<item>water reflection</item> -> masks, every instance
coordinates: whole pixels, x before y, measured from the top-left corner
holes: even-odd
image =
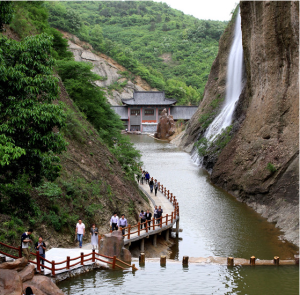
[[[208,265],[199,265],[191,264],[185,268],[179,263],[169,263],[164,267],[160,267],[158,262],[148,263],[143,267],[134,273],[128,271],[124,272],[120,271],[96,271],[81,275],[75,279],[69,280],[59,283],[59,287],[68,295],[79,294],[77,295],[106,294],[160,294],[164,293],[167,294],[263,294],[267,295],[286,294],[297,294],[299,286],[298,277],[298,268],[294,266],[280,267],[239,267],[227,268],[226,266]]]
[[[196,166],[191,160],[189,154],[181,151],[171,144],[155,140],[148,136],[130,136],[131,140],[142,153],[142,160],[146,169],[176,195],[180,205],[180,227],[184,229],[180,235],[183,241],[178,241],[178,245],[174,245],[172,258],[179,259],[184,255],[196,257],[219,256],[229,256],[247,258],[253,255],[261,259],[271,259],[276,255],[283,259],[292,258],[297,251],[297,247],[289,243],[280,241],[279,236],[283,233],[272,224],[268,222],[245,204],[239,202],[232,196],[214,186],[210,182],[206,171]]]

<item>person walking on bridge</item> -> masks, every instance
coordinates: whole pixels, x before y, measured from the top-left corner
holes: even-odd
[[[111,216],[110,225],[112,229],[112,231],[117,230],[118,230],[118,223],[119,219],[116,212],[114,212],[112,218]]]
[[[152,178],[149,182],[150,192],[153,193],[153,189],[154,183]]]
[[[154,217],[155,221],[154,221],[157,225],[158,221],[156,220],[157,218],[157,210],[158,210],[157,206],[155,206],[154,211]]]
[[[158,184],[157,180],[155,179],[154,183],[155,195],[156,196],[157,196]]]
[[[147,222],[148,220],[148,225],[150,231],[151,228],[151,223],[152,213],[149,212],[149,210],[148,208],[145,215]]]
[[[144,222],[146,221],[146,217],[144,212],[142,209],[141,212],[139,215],[139,216],[141,220],[141,226],[140,226],[142,230],[143,227],[143,225],[145,229],[146,225]]]
[[[145,176],[146,182],[147,183],[149,184],[150,175],[149,172],[146,172]]]
[[[85,234],[85,226],[81,219],[79,219],[77,224],[76,225],[76,229],[77,239],[79,243],[79,248],[82,248],[82,241],[83,237]]]
[[[146,175],[145,171],[142,171],[141,180],[141,182],[142,186],[145,180],[145,173]]]
[[[159,218],[157,221],[157,224],[160,224],[160,219],[162,217],[163,209],[162,211],[161,207],[160,205],[157,211],[157,218]]]
[[[93,249],[96,249],[98,245],[98,229],[95,224],[93,224],[91,230],[90,228],[91,242]]]
[[[125,232],[125,228],[128,226],[127,221],[127,219],[126,219],[124,214],[122,214],[121,217],[121,219],[119,219],[118,225],[120,229],[121,231],[122,229],[122,234],[124,237]]]

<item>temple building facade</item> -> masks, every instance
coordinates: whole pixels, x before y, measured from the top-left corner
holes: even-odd
[[[197,110],[197,106],[175,106],[177,100],[166,98],[165,93],[160,91],[135,91],[133,94],[133,98],[127,99],[122,99],[123,106],[111,106],[120,117],[124,124],[124,129],[128,129],[128,131],[138,131],[152,133],[156,132],[161,112],[166,108],[168,115],[172,115],[175,122],[179,120],[188,121]]]

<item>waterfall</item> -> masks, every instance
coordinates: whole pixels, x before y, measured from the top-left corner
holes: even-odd
[[[243,57],[242,38],[241,23],[240,8],[237,14],[235,25],[233,42],[230,51],[228,61],[227,71],[226,92],[225,100],[222,109],[220,113],[209,126],[205,132],[204,137],[211,143],[222,131],[222,130],[231,125],[233,113],[235,109],[235,105],[238,100],[242,90],[242,79]],[[195,145],[191,153],[191,157],[194,163],[198,165],[202,165],[203,161],[203,157],[199,156],[197,147]]]
[[[205,136],[209,141],[213,141],[217,135],[221,133],[222,130],[231,125],[232,121],[232,117],[235,107],[235,105],[238,100],[242,90],[242,78],[243,56],[242,40],[241,21],[240,10],[238,10],[235,26],[234,37],[232,45],[230,51],[228,62],[227,73],[226,92],[225,101],[222,110],[218,116],[214,120],[210,125],[206,131]]]

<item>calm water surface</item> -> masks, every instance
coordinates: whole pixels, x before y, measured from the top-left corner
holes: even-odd
[[[175,260],[181,260],[182,256],[199,257],[215,256],[248,258],[253,255],[260,259],[271,259],[276,255],[283,259],[293,258],[298,249],[293,245],[278,239],[282,234],[273,224],[269,223],[252,209],[237,201],[234,197],[215,187],[210,183],[207,173],[192,162],[189,155],[168,143],[157,141],[148,136],[131,136],[131,140],[142,153],[142,159],[145,168],[177,197],[180,208],[180,226],[183,230],[172,249],[173,253],[171,258]],[[130,272],[108,271],[102,271],[92,272],[58,284],[66,294],[142,294],[177,294],[299,294],[299,268],[295,266],[241,267],[228,268],[224,266],[212,265],[191,265],[187,268],[182,268],[180,263],[169,263],[166,268],[160,268],[159,263],[151,262],[134,274]]]

